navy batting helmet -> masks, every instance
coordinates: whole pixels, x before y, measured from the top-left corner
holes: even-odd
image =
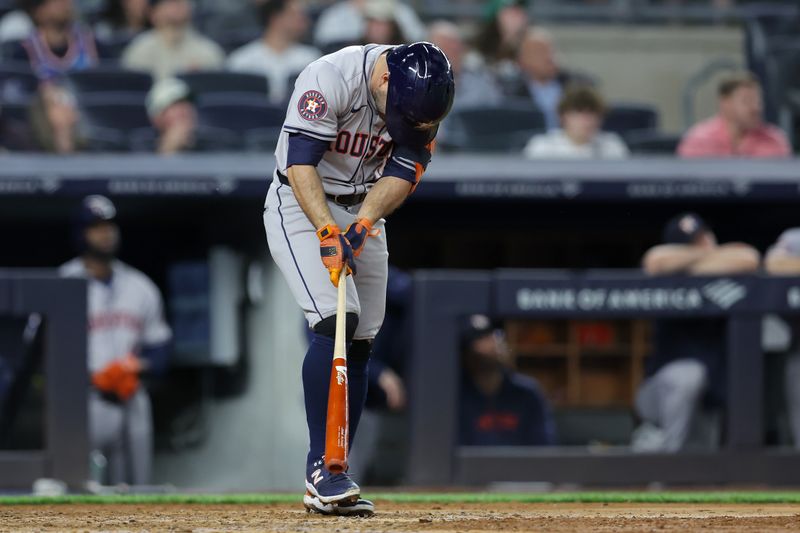
[[[398,144],[412,147],[425,146],[433,140],[437,132],[439,122],[444,119],[452,106],[454,94],[454,80],[451,65],[444,53],[436,46],[427,42],[419,42],[408,45],[397,46],[388,53],[387,58],[389,74],[386,114],[387,129],[393,140]]]
[[[79,253],[86,251],[88,244],[85,239],[84,233],[87,228],[95,224],[102,222],[115,222],[117,212],[115,206],[107,197],[100,195],[91,195],[84,198],[74,217],[73,229],[76,248]]]

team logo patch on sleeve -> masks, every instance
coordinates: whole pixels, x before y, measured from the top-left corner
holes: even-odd
[[[323,95],[319,91],[311,90],[304,93],[301,97],[298,103],[298,110],[300,114],[305,120],[312,121],[320,120],[325,117],[328,109],[328,105]]]

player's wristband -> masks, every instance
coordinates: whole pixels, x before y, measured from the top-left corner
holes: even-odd
[[[318,237],[321,242],[330,237],[337,235],[341,233],[341,231],[338,226],[329,224],[317,230],[316,233]]]

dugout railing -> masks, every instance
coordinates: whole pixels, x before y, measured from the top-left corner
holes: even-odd
[[[548,271],[507,270],[489,271],[418,271],[414,278],[410,412],[410,433],[409,482],[419,485],[484,484],[495,482],[531,482],[576,483],[596,485],[633,485],[657,482],[676,484],[761,483],[781,485],[800,484],[800,452],[764,447],[762,320],[764,313],[800,314],[800,279],[757,276],[731,277],[647,277],[636,271],[577,274]],[[458,318],[480,312],[496,318],[580,319],[615,318],[723,318],[727,320],[727,405],[725,413],[726,439],[717,452],[668,454],[634,453],[624,446],[600,450],[581,447],[465,447],[457,445],[459,381]],[[723,280],[726,291],[714,290]]]
[[[87,424],[87,406],[88,376],[86,364],[87,321],[86,316],[86,280],[59,278],[54,271],[0,270],[0,316],[24,318],[36,313],[41,319],[41,370],[45,377],[43,382],[45,403],[43,421],[44,447],[36,450],[0,450],[0,489],[30,491],[35,480],[42,478],[51,478],[65,482],[71,490],[84,490],[88,475],[89,446]]]

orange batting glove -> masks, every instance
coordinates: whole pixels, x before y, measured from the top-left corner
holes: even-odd
[[[338,226],[328,224],[322,228],[318,229],[316,233],[320,241],[320,254],[323,265],[329,270],[331,283],[337,288],[342,270],[347,266],[347,274],[351,274],[355,275],[355,269],[353,249],[350,243],[342,233]]]

